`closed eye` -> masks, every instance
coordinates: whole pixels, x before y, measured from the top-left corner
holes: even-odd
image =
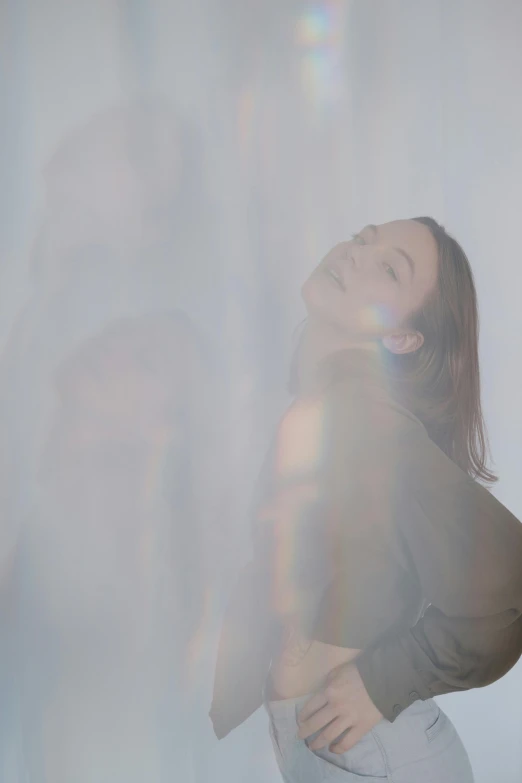
[[[351,235],[353,240],[360,244],[365,244],[365,242],[361,235],[359,234],[353,234]]]
[[[386,263],[384,263],[383,266],[385,270],[386,274],[388,274],[394,281],[398,282],[398,277],[393,267]]]

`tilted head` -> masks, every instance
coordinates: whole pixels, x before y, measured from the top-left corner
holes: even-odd
[[[303,285],[302,294],[310,316],[330,326],[336,334],[345,336],[347,345],[381,347],[386,370],[410,408],[423,422],[433,440],[468,473],[487,482],[496,480],[486,466],[487,443],[481,410],[478,350],[478,314],[476,292],[470,264],[461,246],[431,217],[418,217],[364,228],[349,241],[340,243],[331,250]]]

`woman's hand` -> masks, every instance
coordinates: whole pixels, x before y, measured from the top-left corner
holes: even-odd
[[[371,700],[354,661],[341,665],[332,670],[326,679],[324,687],[305,704],[298,715],[299,731],[298,736],[303,740],[320,730],[320,734],[309,744],[310,750],[316,750],[328,745],[332,752],[341,754],[349,750],[384,717]]]

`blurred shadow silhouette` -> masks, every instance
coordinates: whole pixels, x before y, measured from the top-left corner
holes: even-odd
[[[67,136],[45,169],[46,211],[30,258],[35,289],[13,324],[0,360],[0,572],[2,627],[17,630],[2,652],[4,721],[0,729],[0,745],[18,748],[17,765],[33,780],[68,781],[115,780],[161,780],[193,767],[191,690],[185,685],[200,652],[212,606],[212,581],[219,571],[220,541],[211,526],[226,462],[222,445],[217,469],[214,450],[220,395],[213,347],[207,348],[182,308],[216,306],[216,265],[208,262],[212,236],[202,179],[202,157],[198,137],[164,102],[148,99],[104,111]]]
[[[199,270],[210,237],[197,136],[183,124],[169,106],[157,99],[146,99],[103,111],[66,137],[45,169],[47,209],[31,255],[34,290],[13,324],[0,359],[0,481],[0,501],[4,519],[4,552],[9,552],[13,530],[30,497],[32,480],[52,406],[50,378],[61,360],[82,341],[115,318],[182,306],[205,294],[203,290],[195,291],[191,275],[196,266]],[[212,287],[212,273],[206,281]]]
[[[58,401],[43,451],[32,506],[25,521],[16,560],[17,604],[17,649],[20,713],[26,757],[32,775],[45,768],[45,781],[93,781],[100,774],[114,781],[166,780],[191,766],[196,740],[190,731],[195,709],[201,710],[189,676],[194,635],[205,634],[205,597],[212,584],[211,562],[217,553],[208,551],[206,504],[208,488],[205,473],[212,432],[208,428],[213,389],[202,340],[184,314],[175,312],[118,320],[84,343],[61,364],[56,375]]]

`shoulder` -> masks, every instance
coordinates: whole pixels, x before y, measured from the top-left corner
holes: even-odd
[[[412,498],[417,495],[437,497],[442,489],[462,487],[463,491],[469,484],[481,494],[479,485],[474,483],[461,468],[431,440],[422,422],[391,395],[384,384],[371,384],[350,380],[336,384],[327,390],[324,397],[324,435],[326,447],[332,458],[346,464],[355,465],[356,472],[363,470],[374,477],[378,475],[392,477],[398,492],[405,492],[404,497]]]

